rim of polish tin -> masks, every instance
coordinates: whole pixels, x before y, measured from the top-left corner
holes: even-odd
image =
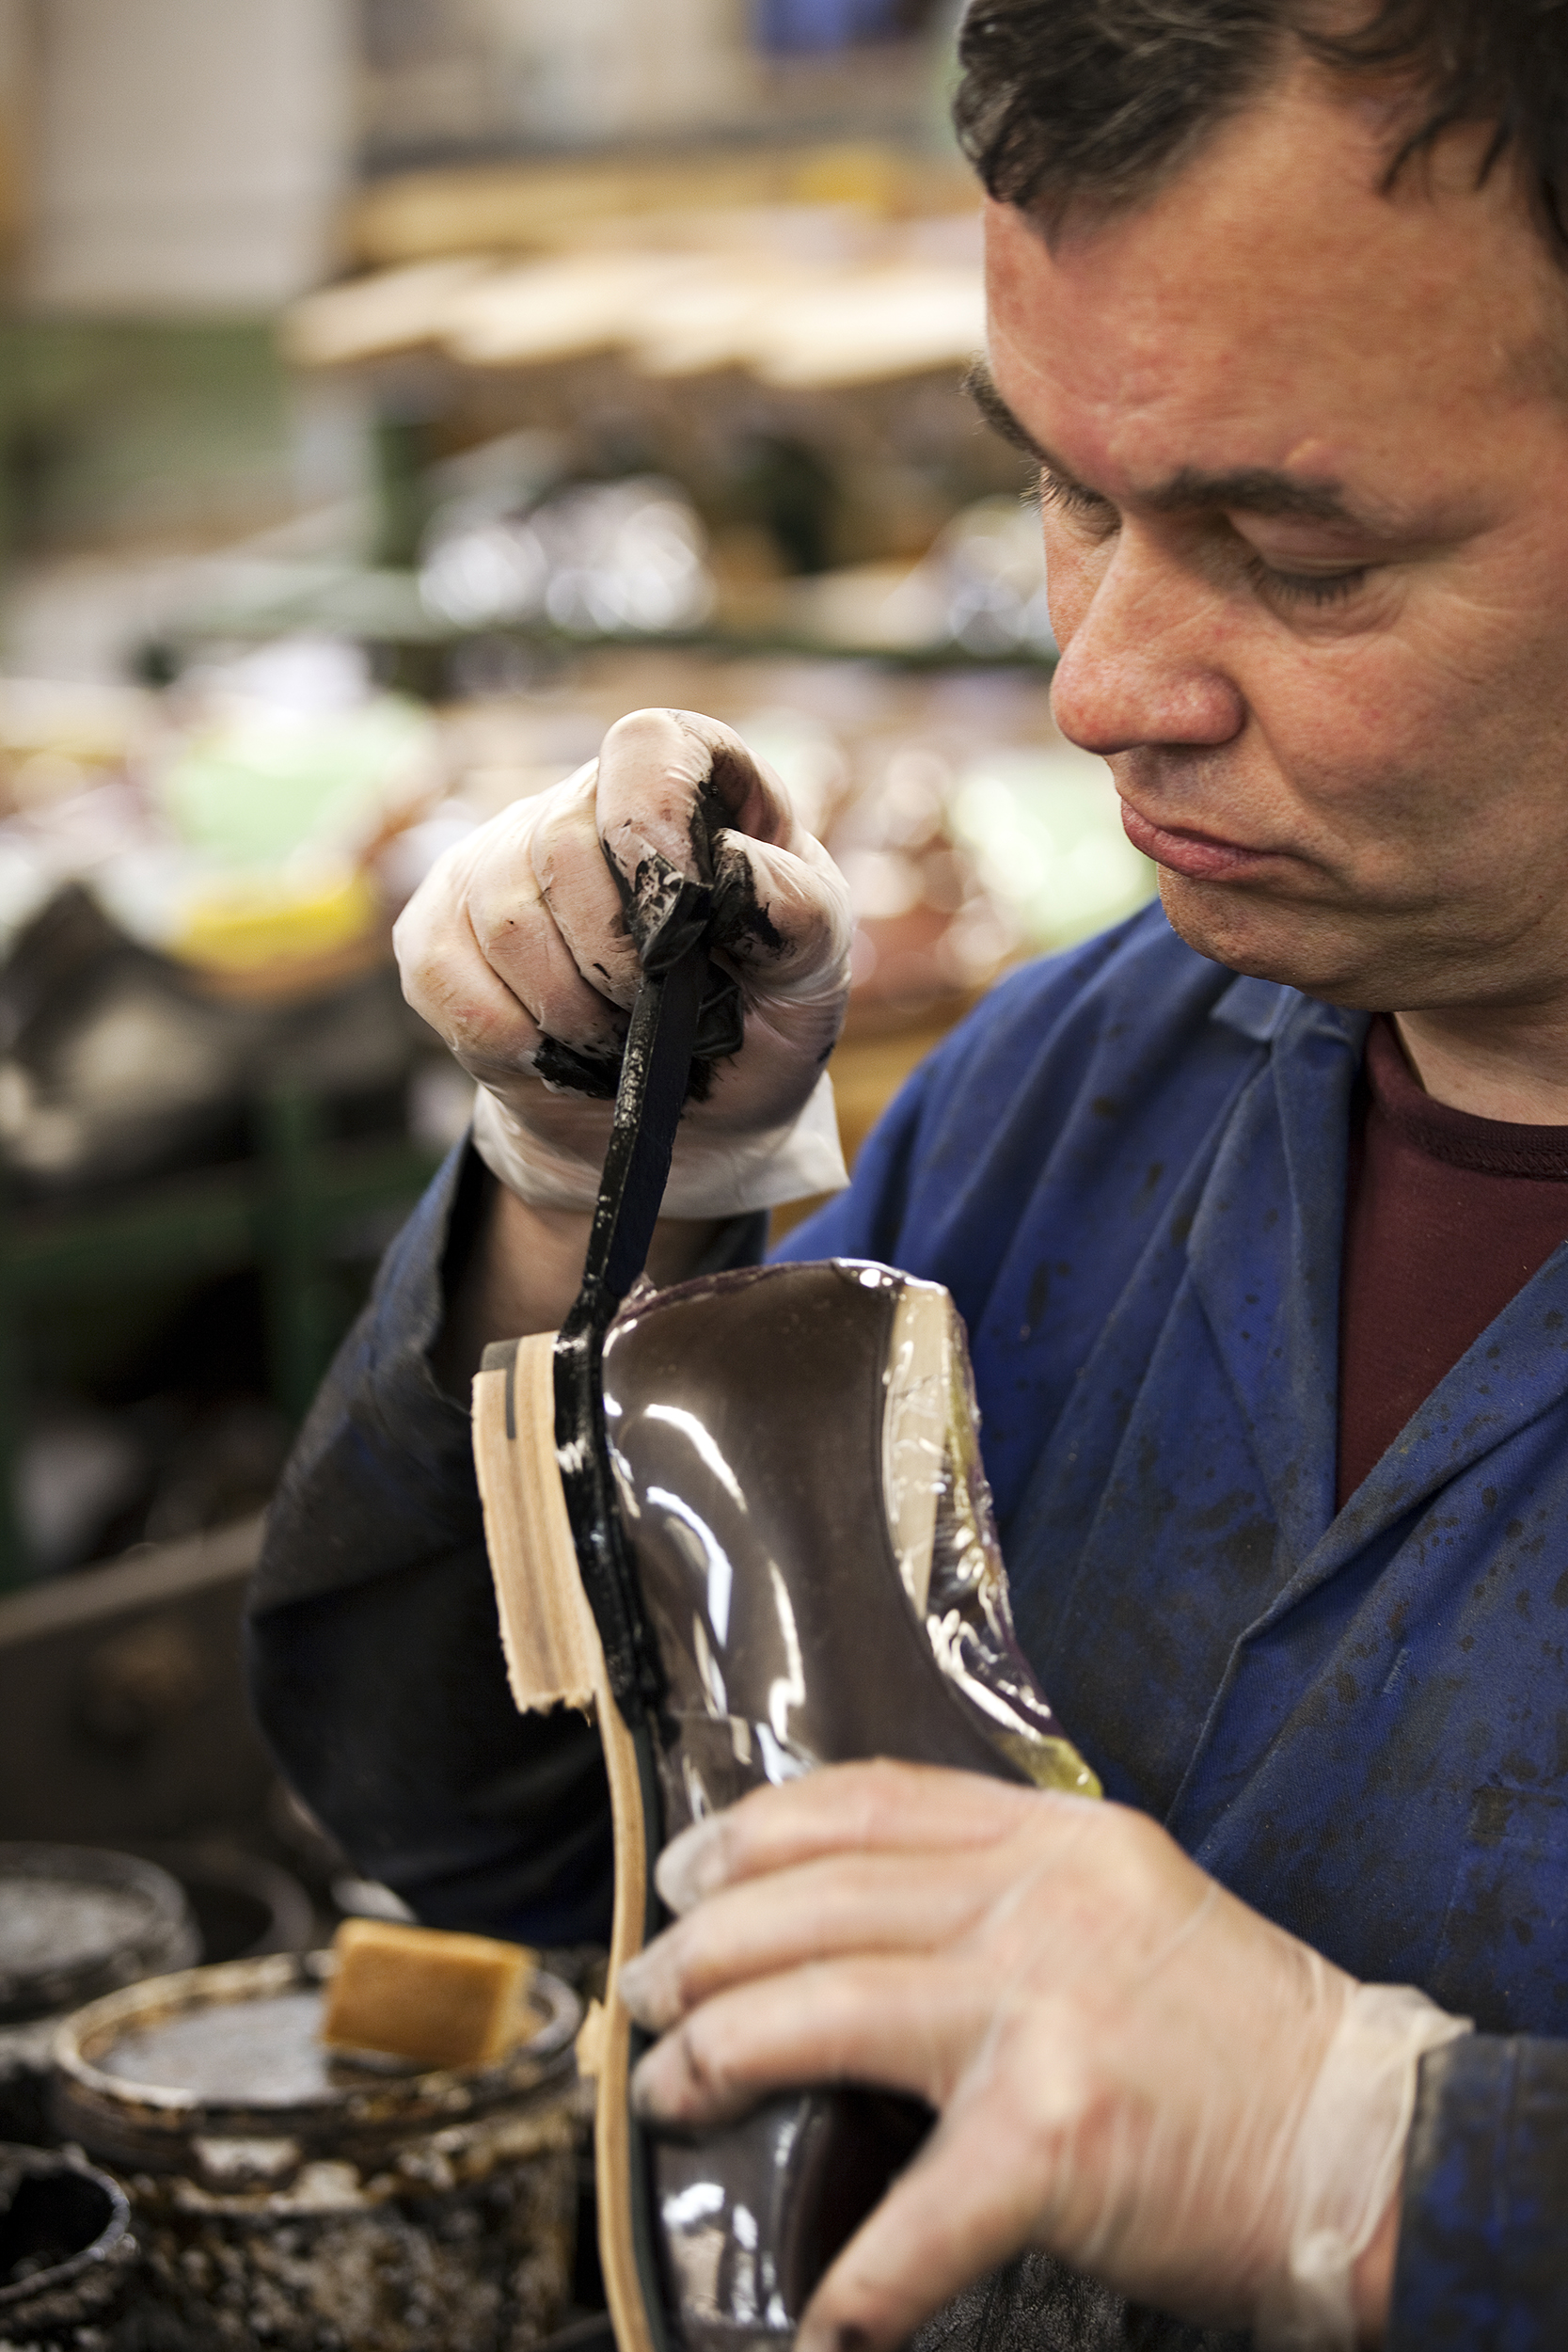
[[[92,2150],[134,2154],[156,2168],[181,2162],[181,2145],[194,2131],[265,2140],[288,2135],[306,2148],[388,2137],[466,2122],[496,2106],[556,2087],[571,2073],[582,2004],[563,1981],[541,1969],[529,1986],[528,2000],[539,2018],[538,2030],[499,2059],[464,2067],[384,2073],[370,2069],[314,2096],[275,2105],[252,2099],[218,2100],[198,2091],[138,2082],[98,2064],[120,2038],[202,2010],[320,1989],[335,1970],[334,1955],[323,1950],[225,1963],[144,1981],[90,2003],[62,2023],[53,2044],[56,2121]]]

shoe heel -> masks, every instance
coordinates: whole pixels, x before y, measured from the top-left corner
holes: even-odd
[[[593,1712],[603,1746],[610,1791],[614,1841],[614,1913],[604,2015],[598,2049],[594,2126],[600,2264],[619,2352],[666,2352],[662,2317],[643,2289],[656,2257],[648,2240],[645,2151],[631,2120],[627,2089],[635,2028],[618,1994],[619,1971],[646,1941],[648,1925],[648,1814],[637,1749],[610,1689],[602,1645],[585,1597],[557,1461],[555,1437],[554,1334],[493,1344],[473,1385],[473,1445],[510,1685],[520,1711],[546,1711],[561,1704]]]

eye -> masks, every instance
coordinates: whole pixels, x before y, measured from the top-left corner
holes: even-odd
[[[1261,593],[1279,603],[1302,605],[1323,610],[1346,602],[1365,585],[1371,567],[1364,565],[1335,573],[1314,574],[1294,574],[1279,571],[1254,555],[1245,565],[1248,578]]]
[[[1103,528],[1112,528],[1116,519],[1116,511],[1110,501],[1082,485],[1042,468],[1039,476],[1039,497],[1042,507],[1053,507],[1076,518],[1098,523]]]

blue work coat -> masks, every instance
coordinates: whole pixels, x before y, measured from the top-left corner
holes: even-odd
[[[1482,2030],[1426,2063],[1407,2178],[1392,2345],[1528,2352],[1568,2344],[1568,1250],[1559,1249],[1441,1384],[1341,1513],[1335,1510],[1338,1295],[1349,1114],[1368,1020],[1223,969],[1178,942],[1156,907],[1102,938],[1006,980],[915,1074],[863,1151],[851,1188],[791,1236],[782,1255],[877,1257],[949,1286],[968,1324],[990,1474],[1022,1643],[1058,1712],[1114,1795],[1148,1810],[1234,1892],[1364,1979],[1415,1983]],[[432,1917],[559,1940],[603,1903],[608,1843],[580,1725],[508,1724],[489,1605],[462,1410],[436,1391],[425,1355],[441,1315],[441,1277],[481,1179],[454,1159],[395,1250],[290,1466],[255,1596],[256,1691],[263,1717],[307,1794],[361,1859]],[[402,1670],[420,1732],[388,1701]],[[376,1706],[354,1697],[374,1658]]]
[[[1368,1023],[1271,983],[1237,977],[1184,948],[1155,911],[1085,950],[1010,981],[926,1064],[874,1137],[853,1189],[790,1238],[787,1254],[877,1256],[951,1287],[969,1327],[991,1483],[1022,1641],[1054,1704],[1113,1795],[1148,1810],[1231,1889],[1363,1979],[1417,1983],[1493,2031],[1568,2032],[1568,1248],[1555,1254],[1441,1384],[1341,1512],[1336,1513],[1338,1295],[1349,1110]]]

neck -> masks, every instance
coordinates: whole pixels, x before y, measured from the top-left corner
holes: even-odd
[[[1568,1126],[1568,1007],[1549,1005],[1534,1007],[1433,1009],[1394,1015],[1403,1047],[1426,1092],[1437,1102],[1479,1117],[1518,1124]]]

